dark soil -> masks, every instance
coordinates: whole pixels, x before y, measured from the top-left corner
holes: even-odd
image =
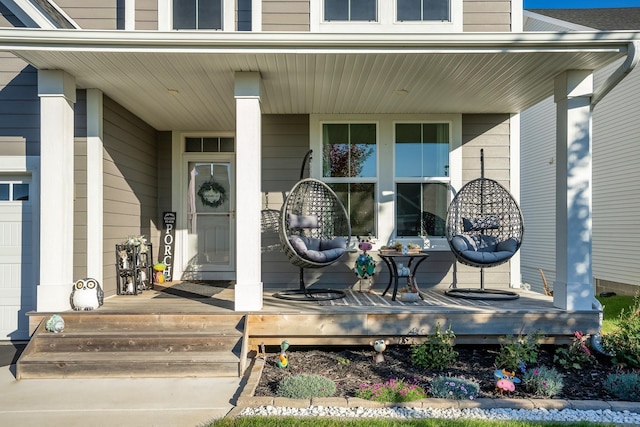
[[[432,378],[442,375],[461,376],[475,379],[481,386],[480,398],[534,398],[521,386],[517,386],[513,393],[501,395],[495,387],[494,373],[495,369],[494,363],[499,350],[498,346],[485,345],[481,346],[455,346],[459,355],[454,366],[443,371],[422,370],[413,366],[411,362],[411,348],[407,345],[389,345],[383,354],[386,361],[376,364],[373,359],[375,353],[372,347],[315,349],[297,349],[293,346],[288,349],[289,366],[283,369],[276,365],[279,349],[266,353],[266,363],[254,396],[275,396],[278,383],[286,376],[302,373],[323,375],[334,380],[337,384],[337,397],[354,397],[361,384],[371,384],[382,383],[393,378],[411,380],[416,379],[426,390]],[[580,370],[565,370],[555,366],[564,376],[564,387],[562,393],[553,398],[577,400],[616,400],[604,390],[603,384],[608,374],[616,372],[616,368],[602,360],[592,366],[584,367]],[[556,346],[541,346],[537,366],[552,367]]]

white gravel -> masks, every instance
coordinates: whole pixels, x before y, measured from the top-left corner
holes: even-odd
[[[245,408],[239,416],[275,416],[316,417],[323,416],[353,418],[386,418],[409,419],[418,418],[458,419],[513,420],[544,421],[560,421],[571,422],[584,421],[636,425],[640,425],[640,413],[625,411],[600,410],[552,409],[538,409],[526,410],[522,409],[500,408],[483,409],[477,408],[464,409],[446,408],[433,408],[429,409],[419,408],[391,407],[393,408],[334,407],[314,406],[303,408],[279,407],[271,406],[263,406],[254,408]]]

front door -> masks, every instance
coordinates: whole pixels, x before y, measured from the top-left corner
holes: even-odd
[[[235,217],[234,212],[235,200],[232,164],[230,159],[212,160],[198,160],[192,159],[187,161],[188,182],[187,197],[187,250],[188,260],[185,272],[187,277],[209,280],[218,279],[234,279],[235,265]]]

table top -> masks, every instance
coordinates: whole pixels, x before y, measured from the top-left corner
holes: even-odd
[[[430,255],[429,254],[425,252],[405,253],[407,254],[400,252],[386,252],[384,253],[378,252],[379,257],[427,257]]]

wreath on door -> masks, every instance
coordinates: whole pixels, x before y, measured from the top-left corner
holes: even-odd
[[[220,206],[227,200],[227,196],[225,188],[214,180],[209,180],[201,185],[197,193],[203,205],[215,208]]]

